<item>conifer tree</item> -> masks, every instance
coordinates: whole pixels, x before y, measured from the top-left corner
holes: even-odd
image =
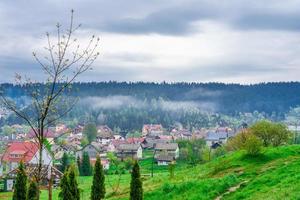
[[[79,175],[81,176],[82,175],[81,168],[81,161],[79,156],[78,154],[77,161],[77,167],[79,171]]]
[[[96,163],[95,164],[94,171],[93,182],[91,192],[91,200],[99,200],[104,199],[105,195],[105,178],[102,164],[101,163],[100,157],[97,157]]]
[[[81,164],[81,168],[82,176],[91,176],[92,174],[91,166],[90,164],[90,160],[89,156],[87,152],[84,152],[83,155],[82,163]]]
[[[27,188],[27,176],[25,171],[25,167],[22,161],[21,161],[17,170],[17,175],[16,180],[14,184],[14,187],[13,200],[26,200]]]
[[[132,171],[131,177],[130,190],[130,200],[143,200],[143,194],[142,181],[140,175],[140,170],[139,165],[137,161],[135,161]]]
[[[71,166],[69,169],[69,173],[68,177],[70,193],[71,193],[73,198],[71,199],[74,200],[80,200],[80,192],[78,186],[77,180],[76,179],[75,170],[75,166]]]
[[[33,181],[31,181],[29,185],[28,191],[27,194],[27,200],[36,200],[38,199],[38,195],[39,191],[37,183]]]
[[[69,163],[69,158],[67,154],[67,153],[64,152],[61,163],[62,164],[61,169],[62,173],[63,172],[69,167],[70,161]]]
[[[60,181],[60,184],[61,190],[59,194],[60,199],[63,200],[68,200],[72,198],[72,196],[70,192],[69,185],[68,175],[69,175],[68,171],[65,171],[65,172],[62,177]]]
[[[60,184],[61,190],[59,194],[60,199],[65,200],[79,200],[80,198],[80,194],[77,181],[76,178],[75,172],[75,168],[74,166],[70,166],[68,170],[66,170],[61,180]]]

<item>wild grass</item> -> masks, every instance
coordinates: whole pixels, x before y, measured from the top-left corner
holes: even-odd
[[[175,169],[175,174],[174,178],[170,179],[167,166],[160,166],[154,165],[154,177],[144,176],[143,183],[145,200],[163,199],[174,200],[190,200],[213,199],[229,190],[229,188],[236,186],[240,183],[245,182],[235,191],[223,196],[223,199],[233,200],[240,199],[266,200],[267,199],[299,199],[300,195],[300,145],[292,145],[273,148],[266,148],[261,155],[254,157],[245,156],[243,151],[228,153],[205,164],[200,164],[196,166],[190,166],[184,163],[179,162]],[[106,178],[107,199],[113,200],[120,199],[129,199],[130,173],[125,173],[121,178],[119,191],[114,194],[109,186],[108,180],[114,185],[117,181],[117,175],[107,175]],[[78,182],[81,189],[81,200],[88,200],[90,196],[90,190],[92,177],[78,177]],[[150,174],[152,167],[152,159],[149,157],[140,162],[142,174]],[[6,200],[11,199],[11,193],[0,193],[0,199]],[[53,194],[53,200],[58,199],[59,189],[54,189]],[[47,200],[47,191],[42,191],[42,200]]]

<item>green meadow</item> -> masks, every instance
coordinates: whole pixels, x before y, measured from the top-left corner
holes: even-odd
[[[204,164],[192,166],[179,162],[175,168],[175,176],[171,179],[169,175],[168,167],[155,165],[154,170],[154,177],[148,176],[151,174],[152,162],[151,158],[140,161],[144,192],[144,196],[146,200],[168,199],[173,200],[177,200],[190,199],[188,200],[223,199],[233,200],[238,199],[251,199],[255,200],[260,199],[299,199],[300,195],[300,145],[291,145],[287,146],[265,148],[260,156],[254,157],[249,157],[242,151],[227,154]],[[130,173],[125,173],[120,178],[120,182],[118,175],[106,175],[106,199],[129,199]],[[90,196],[90,190],[92,181],[92,177],[78,177],[78,181],[81,192],[81,200],[88,200]],[[11,199],[11,193],[0,193],[0,199],[6,200]],[[53,189],[53,199],[58,199],[59,189]],[[47,191],[42,191],[42,199],[47,200]],[[118,192],[113,192],[113,187],[119,182]]]

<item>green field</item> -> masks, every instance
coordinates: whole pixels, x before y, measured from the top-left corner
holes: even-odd
[[[285,146],[274,148],[268,148],[264,149],[263,155],[253,158],[245,156],[243,152],[230,153],[205,164],[200,164],[194,167],[179,162],[175,170],[175,177],[170,179],[167,167],[163,167],[155,166],[154,177],[143,176],[144,195],[146,200],[168,199],[177,200],[182,200],[186,199],[195,200],[214,199],[220,195],[224,199],[254,199],[252,200],[261,199],[300,199],[300,145],[293,145],[291,146]],[[121,179],[118,193],[112,193],[111,185],[116,183],[117,175],[112,175],[106,176],[107,199],[128,199],[130,179],[130,174],[124,174]],[[92,181],[92,177],[79,177],[78,181],[81,189],[82,199],[85,200],[89,199],[90,189],[90,185]],[[140,162],[142,174],[150,174],[151,170],[151,159],[149,158]],[[10,199],[12,193],[0,193],[0,199]],[[58,199],[58,192],[60,191],[55,189],[53,193],[54,199]],[[45,190],[42,193],[42,199],[47,199],[47,194]],[[226,192],[230,189],[232,192]]]

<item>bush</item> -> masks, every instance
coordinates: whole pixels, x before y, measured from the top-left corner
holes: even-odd
[[[256,156],[260,154],[262,146],[262,142],[259,138],[252,134],[250,134],[247,139],[245,143],[245,150],[246,150],[248,155],[252,156]]]
[[[232,150],[246,150],[247,154],[251,156],[255,156],[259,154],[260,154],[263,143],[262,140],[251,132],[249,131],[244,131],[242,132],[241,132],[234,137],[229,140],[226,146],[227,149]]]
[[[247,138],[249,134],[252,134],[248,131],[243,131],[239,133],[234,137],[229,139],[227,143],[225,148],[229,151],[233,151],[237,150],[244,149]]]
[[[264,146],[271,146],[269,145],[275,146],[279,146],[287,143],[292,134],[291,133],[285,125],[281,123],[273,123],[269,121],[265,120],[258,122],[252,126],[250,127],[250,131],[259,138],[261,139]]]

